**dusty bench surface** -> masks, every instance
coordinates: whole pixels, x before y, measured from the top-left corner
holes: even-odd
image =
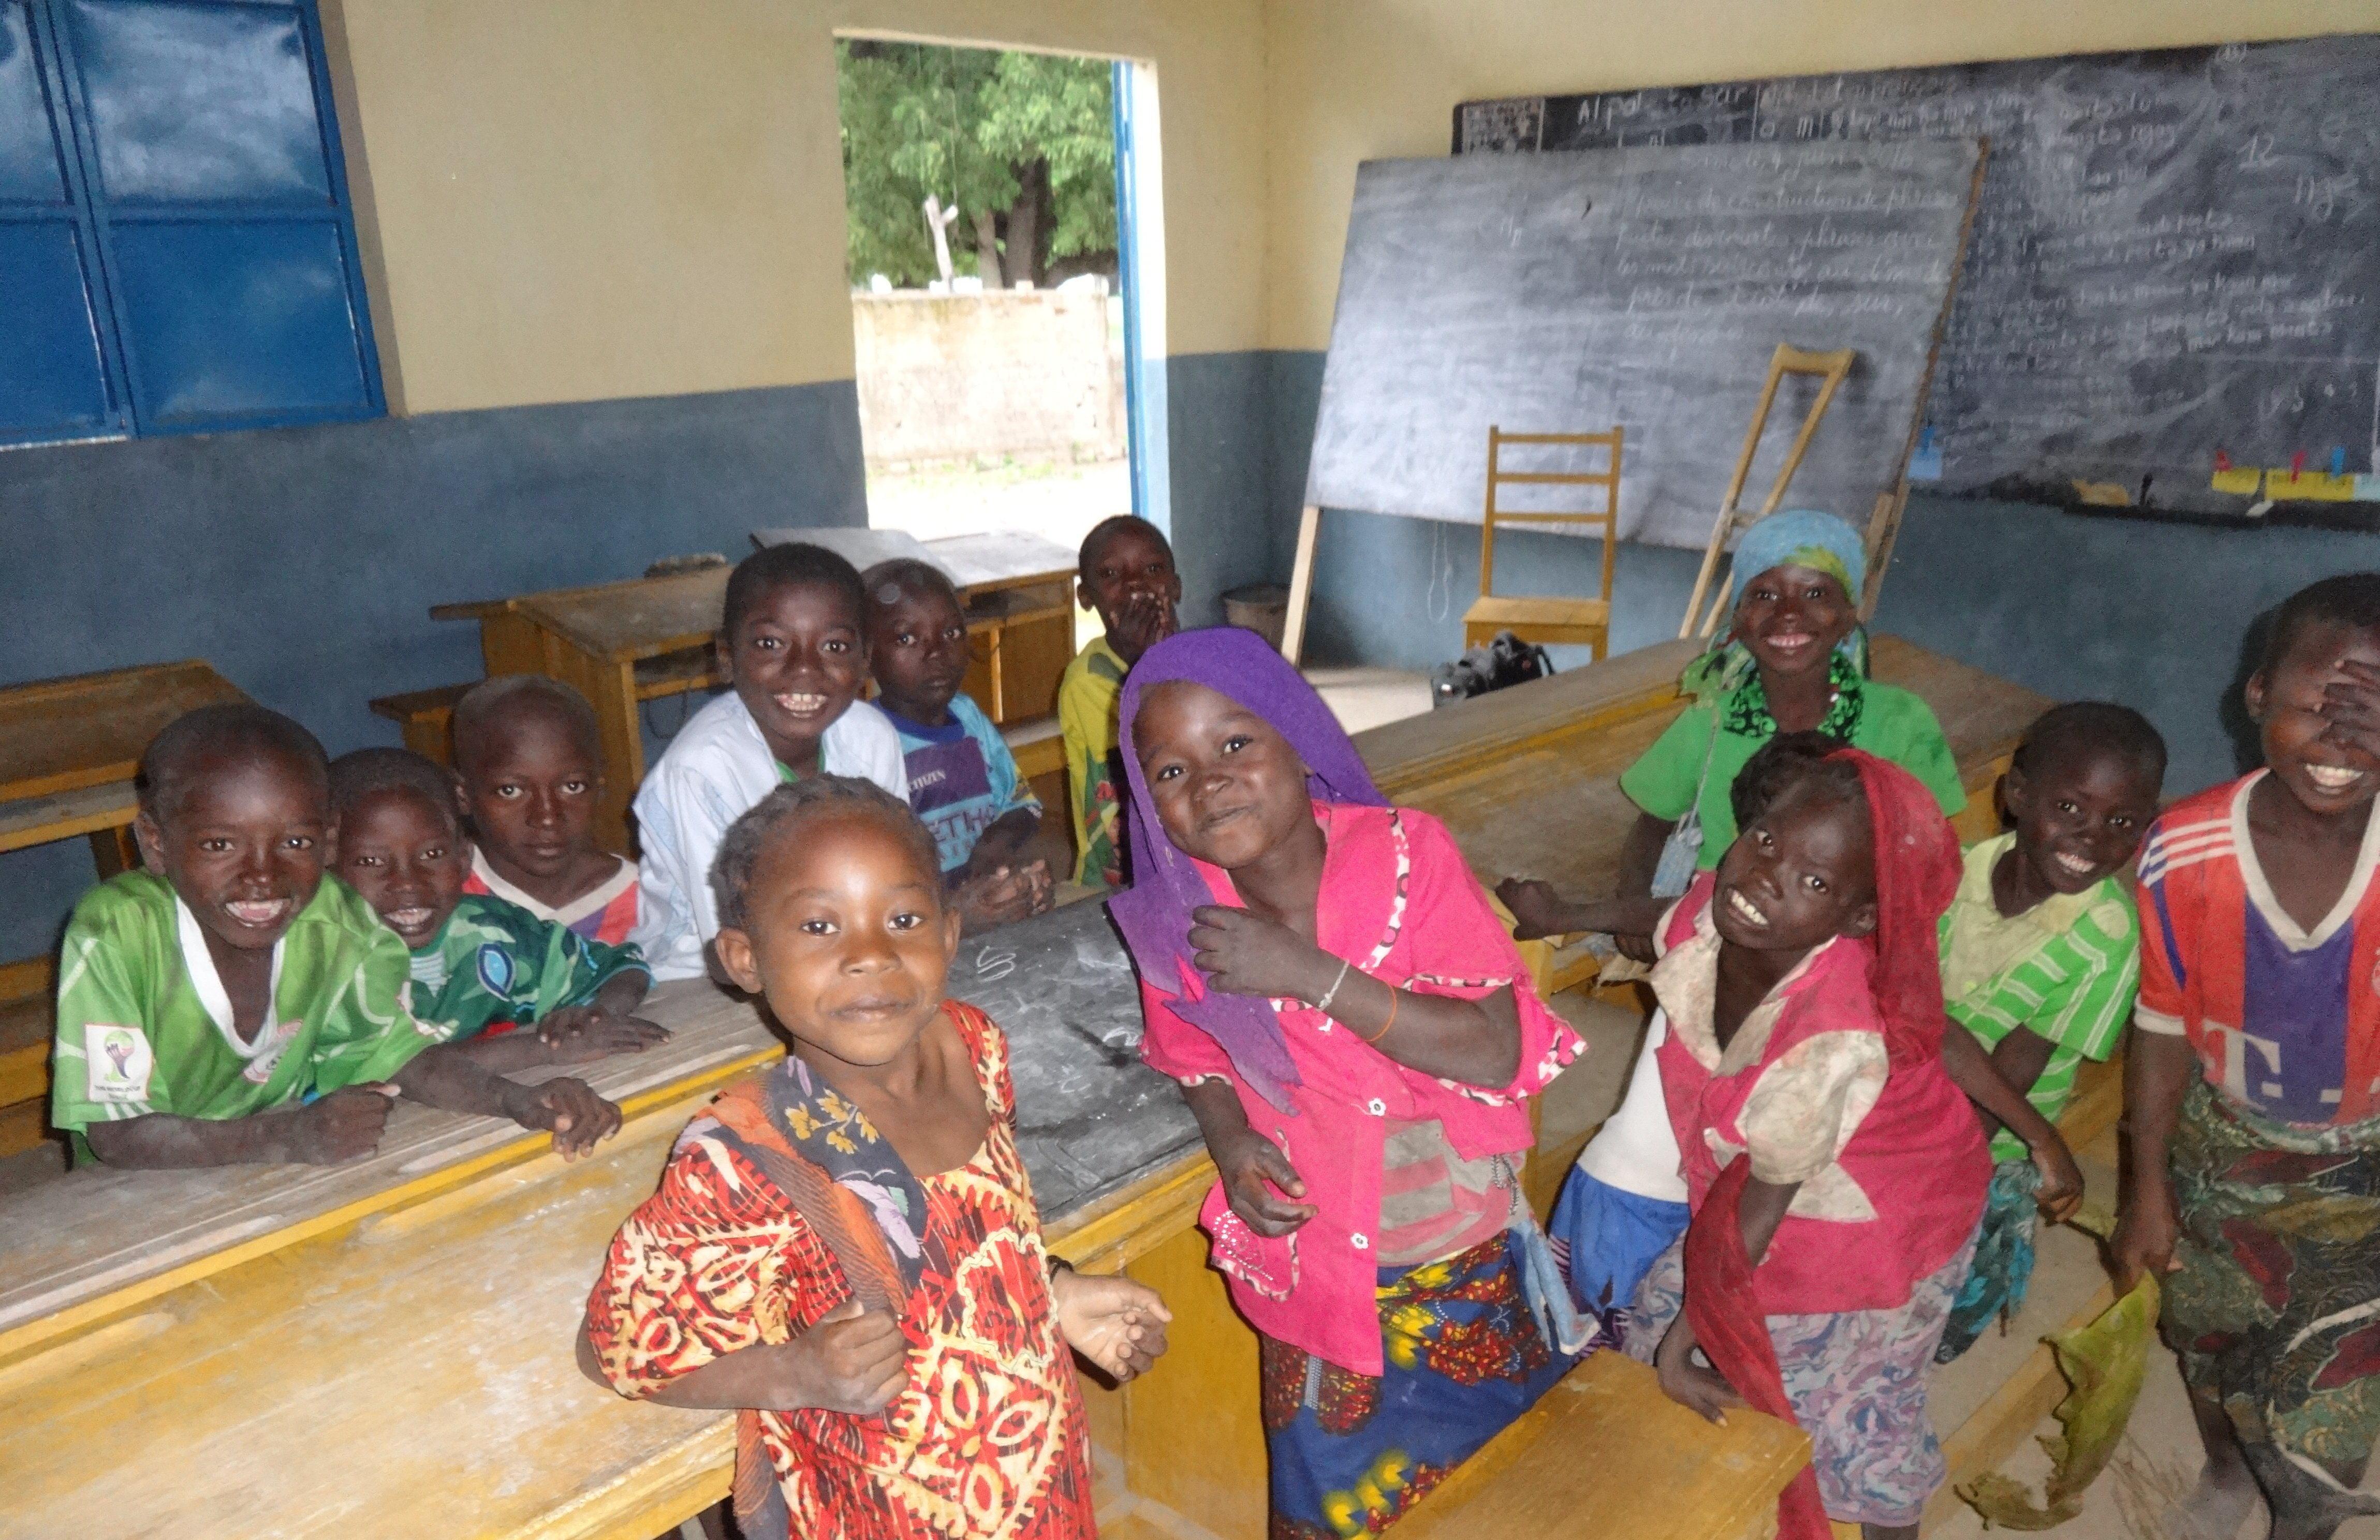
[[[547,1151],[421,1202],[316,1231],[200,1279],[177,1279],[87,1332],[0,1356],[0,1472],[9,1473],[11,1516],[30,1534],[163,1538],[261,1533],[405,1537],[459,1534],[647,1539],[723,1493],[731,1450],[728,1417],[627,1403],[586,1383],[575,1366],[572,1336],[610,1234],[651,1189],[670,1146],[708,1089],[650,1107],[591,1158],[567,1166]],[[1119,1229],[1187,1226],[1182,1194],[1206,1184],[1196,1126],[1169,1081],[1137,1063],[1138,1002],[1122,951],[1099,905],[1079,904],[968,942],[953,975],[953,993],[985,1005],[1010,1031],[1021,1139],[1049,1234],[1070,1255],[1112,1244]],[[291,1172],[282,1168],[263,1183],[285,1207]],[[1067,1244],[1090,1219],[1099,1234]]]
[[[550,1149],[550,1136],[499,1119],[460,1116],[402,1100],[393,1107],[381,1149],[366,1159],[337,1167],[249,1166],[172,1171],[119,1170],[90,1166],[0,1201],[0,1354],[74,1329],[143,1297],[382,1209],[399,1207]],[[754,1010],[698,980],[658,987],[641,1013],[673,1029],[671,1041],[642,1053],[537,1073],[577,1075],[630,1111],[706,1087],[783,1055],[783,1046]]]
[[[1653,1370],[1609,1350],[1589,1356],[1526,1413],[1423,1498],[1394,1528],[1399,1540],[1752,1540],[1775,1533],[1777,1496],[1808,1461],[1810,1439],[1800,1428],[1744,1409],[1730,1410],[1725,1426],[1714,1426],[1662,1393]],[[1656,1489],[1665,1500],[1645,1500]]]

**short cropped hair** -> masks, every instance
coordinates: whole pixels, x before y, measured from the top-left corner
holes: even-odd
[[[1817,780],[1831,795],[1865,805],[1864,789],[1855,764],[1828,757],[1848,746],[1843,740],[1815,730],[1776,734],[1749,758],[1730,788],[1730,805],[1740,831],[1755,822],[1788,790],[1806,781]]]
[[[746,928],[750,885],[761,855],[774,841],[825,815],[856,812],[880,819],[908,843],[924,868],[939,884],[941,867],[936,840],[907,803],[872,782],[856,777],[823,773],[778,786],[732,823],[722,840],[710,876],[722,928]]]
[[[1171,553],[1172,549],[1163,533],[1151,522],[1134,514],[1122,514],[1110,516],[1094,526],[1084,538],[1078,552],[1078,576],[1087,581],[1091,577],[1099,552],[1112,537],[1128,528],[1138,527],[1144,529]]]
[[[2141,712],[2120,704],[2102,701],[2079,701],[2058,705],[2043,713],[2025,731],[2010,759],[2014,768],[2030,777],[2080,751],[2118,756],[2149,771],[2161,786],[2168,761],[2168,747],[2162,736]]]
[[[722,608],[722,633],[733,642],[739,628],[767,593],[783,587],[815,585],[832,588],[849,601],[855,624],[864,624],[867,611],[865,593],[858,572],[847,559],[823,546],[796,542],[761,548],[737,564],[728,578]]]
[[[2267,675],[2277,669],[2305,633],[2321,625],[2335,625],[2367,631],[2380,630],[2380,573],[2366,572],[2338,575],[2315,582],[2291,595],[2276,611],[2266,635],[2259,672]]]
[[[414,750],[391,747],[371,747],[352,751],[332,761],[328,769],[329,794],[334,813],[343,822],[365,799],[386,792],[402,791],[419,794],[451,826],[460,831],[460,820],[452,773]]]
[[[946,573],[929,562],[915,558],[895,558],[874,564],[861,575],[861,585],[870,606],[891,604],[905,594],[938,590],[964,611],[965,607],[954,584]]]
[[[497,676],[476,685],[459,698],[453,710],[451,735],[457,768],[479,756],[489,733],[509,718],[527,712],[546,712],[565,723],[580,747],[601,761],[601,739],[598,717],[585,696],[570,684],[545,675],[526,673]]]
[[[317,737],[295,720],[257,704],[239,702],[200,707],[176,719],[151,739],[140,758],[134,782],[139,808],[161,825],[172,820],[202,761],[210,758],[280,758],[300,769],[328,803],[327,756]]]

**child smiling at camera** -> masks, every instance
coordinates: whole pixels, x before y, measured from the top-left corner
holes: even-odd
[[[900,799],[864,781],[824,775],[773,791],[729,830],[715,868],[721,962],[736,985],[763,998],[794,1048],[781,1066],[722,1094],[681,1137],[655,1193],[620,1228],[588,1304],[579,1360],[589,1376],[626,1396],[739,1412],[735,1511],[746,1540],[812,1535],[1090,1540],[1096,1530],[1085,1413],[1070,1347],[1117,1378],[1132,1378],[1163,1351],[1167,1312],[1153,1291],[1124,1278],[1078,1276],[1046,1254],[1016,1134],[1007,1039],[987,1016],[942,993],[959,935],[933,838]]]
[[[638,924],[631,937],[659,981],[702,976],[718,922],[709,879],[713,860],[728,826],[779,784],[822,773],[857,775],[902,796],[907,778],[898,734],[880,710],[859,699],[869,672],[865,599],[857,572],[844,557],[820,547],[799,543],[768,547],[748,557],[731,573],[724,596],[719,649],[734,687],[698,711],[677,734],[636,794],[634,811],[642,845]]]

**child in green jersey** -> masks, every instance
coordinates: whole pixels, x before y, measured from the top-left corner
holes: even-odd
[[[334,873],[355,889],[410,951],[413,1015],[438,1040],[457,1043],[480,1064],[503,1073],[546,1063],[580,1063],[668,1040],[667,1030],[634,1015],[650,983],[650,974],[634,946],[604,946],[497,896],[465,891],[472,867],[470,845],[461,832],[451,774],[410,749],[370,748],[346,755],[330,766],[331,798],[341,833]]]
[[[2139,983],[2139,920],[2124,874],[2157,811],[2167,748],[2154,726],[2131,709],[2098,701],[2054,707],[2025,730],[2002,789],[2011,830],[1969,849],[1957,897],[1939,921],[1938,940],[1947,1013],[1988,1052],[1991,1069],[2052,1125],[2064,1109],[2082,1062],[2110,1058],[2132,1013]],[[1975,1258],[1936,1356],[1946,1364],[1963,1352],[1997,1317],[2022,1306],[2033,1265],[2036,1188],[2080,1186],[2070,1152],[2053,1130],[2033,1147],[1985,1110],[1995,1171]]]
[[[351,890],[323,874],[336,837],[322,748],[298,722],[257,706],[206,707],[174,721],[147,747],[135,782],[140,809],[134,827],[148,869],[113,877],[79,903],[63,941],[54,1050],[52,1123],[73,1135],[78,1160],[142,1168],[282,1162],[337,1163],[375,1150],[395,1095],[454,1111],[503,1116],[549,1131],[566,1158],[584,1152],[619,1127],[619,1110],[576,1079],[515,1085],[437,1041],[408,1011],[406,950]]]

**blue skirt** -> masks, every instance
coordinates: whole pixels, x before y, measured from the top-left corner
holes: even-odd
[[[1340,1368],[1283,1341],[1260,1337],[1263,1413],[1269,1462],[1269,1540],[1358,1540],[1386,1529],[1446,1475],[1536,1401],[1576,1361],[1549,1343],[1531,1308],[1523,1247],[1509,1230],[1451,1258],[1405,1269],[1380,1269],[1376,1291],[1383,1340],[1383,1373],[1376,1377]]]
[[[1631,1193],[1607,1184],[1582,1169],[1572,1169],[1566,1181],[1547,1231],[1579,1309],[1596,1318],[1601,1336],[1615,1346],[1638,1285],[1654,1263],[1685,1231],[1690,1218],[1689,1205]]]

